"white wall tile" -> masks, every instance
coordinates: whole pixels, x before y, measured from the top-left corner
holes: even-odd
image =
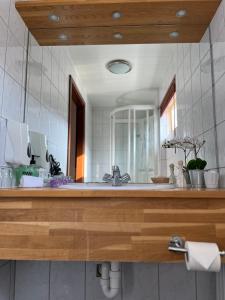
[[[2,110],[2,116],[7,119],[7,118],[20,122],[22,121],[21,109],[22,105],[22,87],[12,78],[6,73],[5,72],[4,83],[3,99]]]
[[[193,103],[196,103],[201,97],[201,80],[200,71],[200,67],[198,66],[195,70],[194,74],[192,76],[192,89]]]
[[[5,151],[4,153],[5,146],[6,130],[6,120],[2,118],[0,118],[0,139],[1,143],[0,152],[0,166],[6,165],[5,164]]]
[[[8,73],[21,85],[22,85],[23,75],[23,67],[25,63],[24,58],[24,49],[14,36],[13,34],[9,32],[7,44],[6,59],[6,63],[5,68]]]
[[[216,120],[217,124],[225,120],[225,94],[224,90],[225,86],[225,75],[223,75],[222,78],[221,78],[216,82],[215,87],[215,92],[216,116]]]
[[[195,43],[191,44],[191,70],[192,74],[193,74],[198,66],[199,66],[200,62],[200,45],[198,43]]]
[[[210,51],[207,52],[207,53],[201,61],[200,69],[201,75],[201,83],[202,95],[204,95],[208,90],[212,88],[212,75],[211,64],[211,60]]]
[[[41,83],[42,77],[42,69],[40,69],[40,65],[36,62],[30,57],[29,56],[28,63],[28,77],[27,82],[28,80],[28,91],[36,100],[41,101],[41,87],[42,81]]]
[[[193,136],[197,137],[198,136],[203,132],[203,121],[202,110],[202,106],[201,99],[199,99],[193,106],[192,110],[193,118]]]
[[[7,38],[7,28],[5,24],[0,17],[0,65],[3,69],[5,66],[5,58],[6,54]],[[0,5],[0,12],[1,10],[1,3]]]
[[[224,26],[219,36],[216,41],[214,41],[212,45],[213,49],[213,59],[214,71],[215,83],[225,72],[225,28]]]
[[[212,89],[210,89],[202,98],[202,112],[203,128],[203,132],[205,132],[214,127],[215,126],[214,113],[213,100]]]
[[[210,48],[210,41],[209,34],[209,30],[208,27],[204,34],[200,42],[200,60],[204,59],[203,58],[209,50]]]
[[[220,33],[224,26],[224,6],[223,1],[222,1],[217,10],[210,25],[211,31],[211,36],[212,42],[216,41]]]
[[[0,17],[3,19],[6,24],[8,24],[9,17],[10,7],[10,0],[1,0],[0,5]]]
[[[225,122],[221,122],[217,127],[217,134],[218,142],[219,164],[220,167],[225,167],[225,133]]]
[[[40,102],[37,101],[32,95],[28,94],[27,97],[27,107],[26,118],[26,122],[29,126],[29,128],[31,131],[40,132]]]
[[[192,89],[192,82],[190,79],[185,85],[185,97],[184,101],[185,107],[185,111],[187,112],[191,110],[193,105]]]
[[[27,35],[27,31],[28,31],[22,19],[19,15],[15,7],[16,0],[10,0],[10,9],[9,22],[9,26],[10,30],[14,35],[23,48],[24,47],[26,46]]]
[[[190,47],[188,47],[187,50],[187,52],[184,58],[184,79],[185,83],[190,79],[191,73],[191,62]]]
[[[0,114],[1,116],[1,111],[3,98],[3,94],[4,78],[4,74],[5,74],[3,69],[0,67]]]
[[[205,157],[204,157],[207,162],[207,169],[217,168],[216,155],[216,144],[215,133],[215,129],[213,128],[205,133],[204,134],[204,138],[206,141],[206,143],[204,147],[204,151]]]

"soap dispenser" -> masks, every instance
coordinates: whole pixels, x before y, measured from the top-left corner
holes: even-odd
[[[170,184],[176,184],[176,178],[174,172],[175,167],[173,163],[169,165],[170,170],[169,183]]]
[[[30,162],[29,170],[30,169],[31,176],[33,176],[38,177],[39,175],[39,168],[36,164],[36,162],[35,158],[37,158],[40,156],[34,155],[33,154]]]
[[[177,181],[177,185],[179,188],[183,188],[186,187],[186,184],[184,176],[183,165],[183,161],[181,160],[179,161],[178,162],[178,172]]]

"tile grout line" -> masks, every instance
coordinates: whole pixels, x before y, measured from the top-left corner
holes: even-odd
[[[49,261],[49,271],[48,286],[48,300],[50,300],[51,294],[51,269],[52,263],[53,262]]]
[[[197,278],[197,272],[195,272],[195,296],[196,300],[198,300],[198,291]]]
[[[84,265],[84,300],[87,300],[87,296],[86,287],[87,277],[86,279],[87,274],[86,267],[87,269],[86,265],[87,263],[85,260]]]
[[[213,56],[214,58],[213,51],[212,38],[211,33],[211,29],[209,24],[209,34],[210,52],[211,69],[212,83],[212,91],[213,109],[214,126],[215,142],[216,162],[217,170],[219,167],[219,155],[217,130],[216,123],[216,106],[215,89],[215,80],[214,67],[214,63]]]
[[[157,267],[158,275],[157,273],[158,277],[158,300],[160,300],[161,299],[160,294],[160,269],[159,271],[160,267],[160,265],[158,262]]]
[[[27,38],[26,53],[26,57],[25,74],[24,91],[24,99],[23,116],[23,123],[25,123],[26,119],[26,114],[27,98],[27,94],[28,78],[28,69],[29,53],[29,49],[30,37],[30,33],[28,30]]]

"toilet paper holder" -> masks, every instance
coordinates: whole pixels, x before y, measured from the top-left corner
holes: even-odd
[[[171,251],[179,253],[185,253],[183,254],[187,253],[187,249],[185,249],[185,240],[178,236],[172,236],[168,244],[168,250]],[[225,256],[225,251],[220,251],[220,255],[223,256]]]

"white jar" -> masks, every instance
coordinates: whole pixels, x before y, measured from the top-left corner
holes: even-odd
[[[204,176],[206,188],[213,189],[217,189],[219,184],[219,174],[218,172],[214,170],[212,170],[204,172]]]

